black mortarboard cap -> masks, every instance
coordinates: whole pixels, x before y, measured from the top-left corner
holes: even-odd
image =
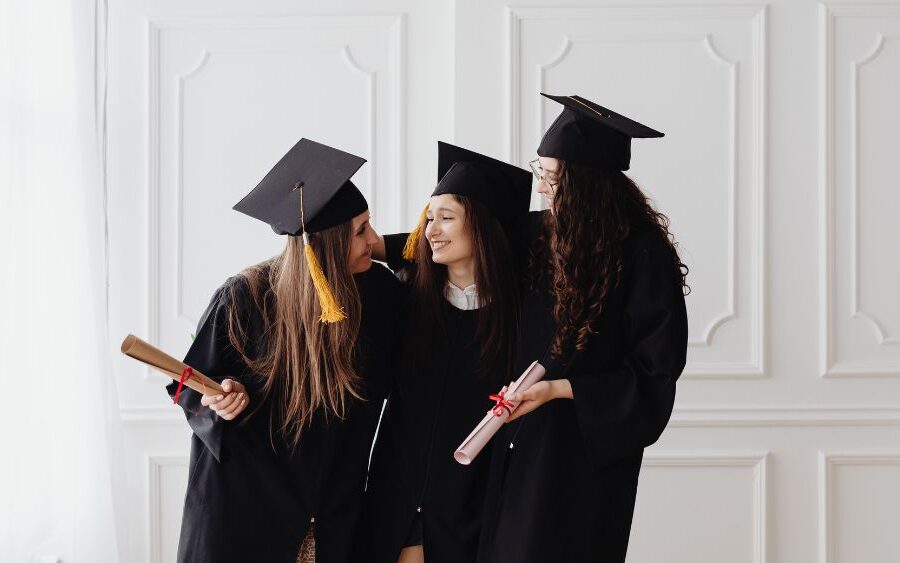
[[[506,226],[509,218],[516,218],[528,212],[531,195],[532,173],[521,168],[467,149],[443,142],[438,142],[438,184],[431,195],[452,194],[468,197],[484,205],[500,222]]]
[[[470,150],[438,141],[438,183],[431,196],[450,194],[468,197],[483,205],[498,221],[512,240],[521,239],[521,233],[517,232],[523,226],[523,218],[529,211],[532,173],[515,166]],[[409,236],[403,251],[403,257],[408,260],[414,260],[418,240],[424,227],[428,207],[426,206],[421,215],[417,226]]]
[[[664,134],[579,96],[555,96],[542,93],[541,95],[563,105],[564,109],[544,135],[537,151],[538,156],[550,157],[572,162],[595,168],[610,170],[628,170],[630,166],[631,146],[631,138],[653,138],[665,136]]]
[[[294,145],[251,192],[235,205],[234,209],[269,224],[277,234],[302,235],[305,229],[301,223],[300,191],[297,187],[302,188],[303,221],[307,232],[314,233],[348,221],[369,208],[365,198],[350,179],[366,160],[362,158],[305,138]]]

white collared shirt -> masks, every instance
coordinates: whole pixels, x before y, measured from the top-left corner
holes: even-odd
[[[460,288],[448,281],[445,290],[445,298],[455,307],[462,310],[472,310],[480,308],[479,298],[475,284],[470,285],[463,289]]]

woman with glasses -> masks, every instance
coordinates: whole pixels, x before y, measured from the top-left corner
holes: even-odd
[[[524,294],[514,374],[522,372],[532,361],[539,360],[547,370],[546,378],[525,391],[506,398],[522,402],[495,438],[478,559],[481,563],[620,562],[625,560],[643,449],[657,440],[669,420],[675,394],[675,384],[686,363],[687,321],[684,299],[686,268],[680,260],[668,228],[668,221],[624,172],[629,168],[631,138],[661,137],[662,134],[578,96],[546,96],[564,105],[564,110],[544,135],[531,167],[550,210],[532,214],[527,287]]]

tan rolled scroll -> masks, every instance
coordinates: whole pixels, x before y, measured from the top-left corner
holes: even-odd
[[[176,381],[180,381],[184,372],[189,366],[130,333],[123,341],[121,347],[122,353],[152,367]],[[194,390],[206,395],[225,392],[219,384],[197,370],[191,368],[190,376],[184,379],[184,385]]]

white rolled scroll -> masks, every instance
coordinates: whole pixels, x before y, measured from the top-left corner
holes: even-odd
[[[517,392],[523,392],[542,379],[546,373],[545,368],[536,360],[522,373],[518,379],[502,389],[497,395],[490,397],[497,402],[494,407],[490,409],[482,420],[462,443],[454,453],[454,458],[459,464],[469,465],[502,426],[518,406],[518,402],[511,402],[505,399],[507,395]]]

